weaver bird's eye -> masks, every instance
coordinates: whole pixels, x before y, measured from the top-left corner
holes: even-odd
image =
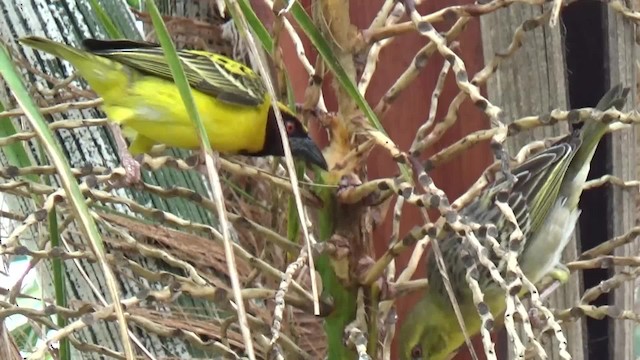
[[[422,359],[422,349],[421,345],[417,344],[419,345],[414,346],[411,351],[411,358],[415,360],[419,360]]]
[[[285,125],[287,133],[290,135],[291,135],[295,132],[296,128],[295,124],[293,122],[289,121],[285,123]]]

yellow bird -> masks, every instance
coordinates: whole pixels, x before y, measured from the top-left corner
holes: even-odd
[[[41,37],[30,36],[19,39],[21,43],[69,61],[87,81],[93,90],[104,99],[103,109],[110,120],[124,127],[124,133],[133,140],[128,149],[133,155],[148,152],[155,144],[165,144],[172,147],[191,149],[200,148],[197,132],[188,114],[175,84],[161,47],[155,44],[125,40],[110,41],[87,39],[83,41],[84,50],[79,49]],[[201,116],[213,149],[220,152],[256,156],[285,156],[270,97],[261,78],[247,66],[221,55],[204,51],[180,50],[178,54],[191,87],[195,103]],[[327,165],[321,151],[309,137],[306,128],[285,105],[277,103],[282,114],[293,156],[326,169]]]

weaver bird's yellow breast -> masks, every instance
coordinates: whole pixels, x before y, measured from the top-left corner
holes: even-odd
[[[175,83],[156,77],[142,76],[133,81],[121,96],[105,98],[104,109],[110,119],[132,129],[157,143],[163,143],[173,147],[188,148],[199,148],[199,142],[197,132],[186,110]],[[270,106],[267,96],[263,103],[257,106],[237,105],[222,101],[196,90],[192,90],[193,96],[213,149],[222,152],[235,153],[245,151],[250,153],[259,151],[263,148],[265,136],[267,117]]]

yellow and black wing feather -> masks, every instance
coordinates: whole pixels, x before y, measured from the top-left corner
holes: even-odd
[[[221,55],[204,51],[180,50],[178,55],[182,62],[188,82],[192,88],[212,96],[222,101],[234,104],[249,106],[257,106],[263,104],[265,100],[266,90],[261,78],[250,68],[240,63]],[[172,76],[169,66],[166,62],[162,48],[154,44],[125,40],[108,41],[92,39],[87,39],[82,43],[87,50],[97,55],[105,57],[135,69],[143,73],[171,80]]]

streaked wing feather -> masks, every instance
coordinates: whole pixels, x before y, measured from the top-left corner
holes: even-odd
[[[183,57],[185,64],[202,78],[205,80],[205,84],[223,84],[227,87],[244,90],[242,91],[225,92],[218,97],[222,100],[229,101],[234,103],[239,102],[244,103],[249,99],[261,99],[256,105],[262,103],[266,91],[262,80],[248,67],[239,63],[217,54],[211,54],[205,55],[200,52],[189,51],[184,52],[193,56],[190,57]]]
[[[549,212],[555,203],[561,186],[562,180],[579,144],[579,136],[570,135],[541,153],[536,155],[529,160],[514,169],[514,173],[525,171],[530,174],[525,181],[519,181],[514,187],[513,192],[519,192],[523,194],[526,200],[529,211],[530,229],[533,233],[538,230]]]
[[[216,54],[199,51],[181,50],[178,54],[183,63],[183,67],[188,81],[192,88],[212,96],[222,101],[234,104],[250,106],[257,106],[263,103],[266,91],[261,79],[249,68],[223,56]],[[99,48],[88,48],[95,54],[106,57],[135,69],[143,73],[167,79],[172,79],[171,71],[165,60],[161,47],[150,47],[124,48],[122,44],[111,49],[103,43]]]
[[[563,177],[579,145],[579,138],[575,133],[562,139],[544,151],[533,156],[526,161],[512,169],[512,173],[517,179],[511,190],[507,202],[515,214],[516,220],[525,237],[538,230],[557,198]],[[477,199],[462,210],[461,214],[471,221],[481,224],[493,223],[501,230],[497,239],[504,250],[508,245],[508,240],[514,227],[509,224],[499,208],[493,204],[496,194],[505,189],[505,179],[498,179],[481,194]],[[460,261],[461,245],[462,238],[455,234],[450,234],[440,242],[445,262],[449,264]],[[466,269],[462,266],[450,266],[455,273],[450,274],[452,283],[458,291],[468,291],[465,278]],[[439,288],[444,287],[433,257],[433,252],[429,252],[429,277],[430,285]],[[493,283],[486,268],[479,265],[481,283],[483,287]],[[490,251],[492,261],[501,269],[500,260],[494,252]]]

